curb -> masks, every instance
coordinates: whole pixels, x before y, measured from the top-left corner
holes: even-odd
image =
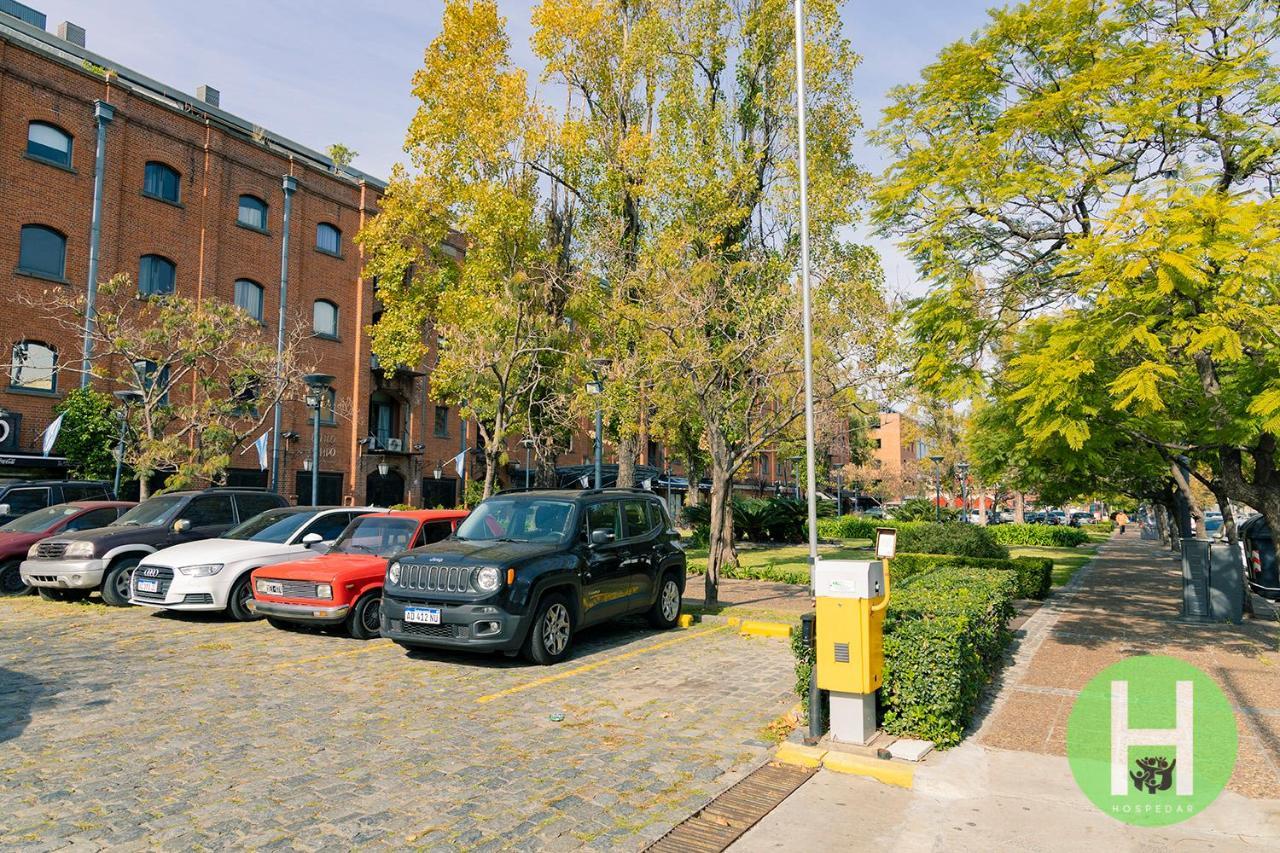
[[[775,762],[812,769],[820,767],[833,772],[868,777],[885,784],[909,789],[913,787],[914,767],[897,762],[866,757],[850,753],[826,750],[822,748],[784,742],[778,749],[774,757]]]
[[[762,621],[758,620],[743,620],[737,617],[727,617],[728,626],[738,628],[740,634],[751,636],[788,639],[792,633],[792,626],[787,623]]]

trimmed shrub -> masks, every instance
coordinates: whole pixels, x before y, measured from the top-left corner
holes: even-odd
[[[1017,595],[1021,598],[1044,600],[1051,591],[1054,562],[1050,557],[1018,556],[1011,560],[1017,579]]]
[[[1016,578],[1015,595],[1019,598],[1043,600],[1049,594],[1052,580],[1053,559],[1038,557],[992,558],[932,554],[900,554],[891,563],[892,583],[901,583],[921,573],[944,567],[966,567],[992,569],[1013,572]]]
[[[723,578],[757,580],[799,585],[807,585],[809,581],[809,573],[807,569],[795,569],[768,565],[756,566],[722,567],[720,576]]]
[[[1012,616],[1016,577],[1010,573],[973,568],[946,567],[925,572],[895,589],[885,624],[884,728],[887,732],[929,739],[942,749],[959,743],[986,682],[1000,664],[1001,655],[1010,638],[1006,623]]]
[[[1007,548],[997,542],[988,527],[962,523],[939,524],[929,523],[915,523],[898,529],[897,550],[902,552],[924,554],[944,554],[971,557],[1007,558],[1009,554]]]
[[[1113,532],[1115,527],[1114,523],[1110,520],[1104,520],[1098,522],[1083,524],[1079,528],[1087,533],[1096,534],[1109,534]]]
[[[1087,542],[1089,538],[1087,532],[1080,528],[1057,525],[1027,524],[1000,524],[990,528],[994,533],[995,541],[1006,546],[1029,546],[1071,548]]]
[[[939,520],[948,522],[957,520],[959,515],[958,510],[947,507],[938,507],[930,500],[922,498],[913,498],[905,501],[893,513],[895,519],[902,521],[915,521],[934,522]]]
[[[915,526],[918,522],[868,518],[856,515],[846,515],[833,518],[819,518],[818,529],[820,537],[826,539],[874,539],[877,528],[894,528],[900,531]]]
[[[791,649],[796,660],[795,669],[795,690],[800,699],[803,712],[808,713],[809,691],[809,685],[812,671],[816,661],[815,650],[809,647],[805,641],[800,627],[793,627],[791,635]]]

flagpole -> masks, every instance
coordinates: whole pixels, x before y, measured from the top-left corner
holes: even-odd
[[[815,425],[813,391],[813,348],[811,295],[808,199],[807,148],[805,69],[805,21],[803,0],[794,1],[798,136],[798,154],[801,264],[804,358],[804,385],[808,531],[809,539],[810,595],[815,594],[814,575],[817,559],[816,468],[815,459]]]

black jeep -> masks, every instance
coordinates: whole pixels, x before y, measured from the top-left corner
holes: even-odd
[[[667,510],[657,495],[641,490],[610,489],[579,491],[531,491],[500,494],[481,503],[450,538],[398,556],[389,564],[383,596],[381,632],[402,646],[499,651],[511,655],[520,652],[535,663],[550,664],[567,658],[576,630],[629,614],[646,614],[654,627],[666,629],[678,623],[686,577],[686,558]]]

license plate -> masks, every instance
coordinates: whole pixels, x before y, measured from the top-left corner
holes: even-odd
[[[441,623],[441,610],[438,608],[427,608],[411,607],[405,609],[404,620],[406,624],[431,624],[436,625]]]
[[[159,588],[159,582],[156,580],[138,579],[137,584],[137,588],[139,592],[157,592]]]
[[[283,596],[283,586],[281,582],[261,581],[259,584],[259,590],[264,593],[270,595]]]

